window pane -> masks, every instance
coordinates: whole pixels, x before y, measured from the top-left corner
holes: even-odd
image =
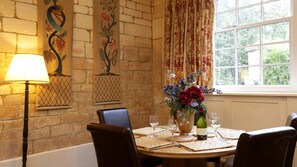
[[[228,27],[231,27],[235,25],[236,23],[235,11],[231,12],[230,12],[219,14],[217,16],[217,20],[220,20],[215,23],[217,23],[216,26],[219,30],[220,29]]]
[[[217,33],[215,35],[215,42],[216,40],[215,47],[216,49],[225,48],[229,48],[234,47],[235,43],[234,31],[225,31],[227,32],[223,32]]]
[[[215,57],[216,67],[233,66],[235,66],[235,49],[230,49],[226,50],[217,50],[215,53]]]
[[[285,17],[290,16],[290,0],[282,0],[280,1],[279,1],[268,3],[264,5],[263,4],[264,16],[264,20],[271,20]]]
[[[289,44],[287,43],[285,44],[283,44],[271,45],[263,47],[263,64],[276,64],[285,63],[289,63],[290,59],[289,50]]]
[[[235,9],[235,0],[216,0],[217,7],[216,9],[217,11],[215,12],[220,12],[232,9]]]
[[[289,69],[288,65],[283,65],[281,66],[268,66],[264,67],[264,84],[267,85],[288,85],[289,83],[290,77],[289,73]]]
[[[252,45],[259,44],[260,38],[260,28],[258,27],[254,27],[250,28],[242,29],[238,30],[238,45],[241,46]]]
[[[224,68],[220,69],[216,69],[216,85],[235,85],[235,69],[233,68]]]
[[[260,51],[259,47],[245,47],[247,48],[242,48],[238,49],[238,65],[259,65],[260,63]]]
[[[243,68],[238,68],[238,84],[241,85],[259,85],[261,84],[260,75],[261,71],[260,73],[260,67],[241,67]]]
[[[279,22],[281,23],[270,24],[264,25],[263,28],[263,43],[276,42],[285,41],[289,40],[289,23],[287,22]]]
[[[255,23],[259,22],[261,19],[261,9],[260,5],[257,5],[252,7],[246,8],[239,10],[239,16],[238,21],[239,25],[242,25]]]
[[[254,4],[259,3],[262,1],[260,0],[238,0],[239,6],[240,7]]]

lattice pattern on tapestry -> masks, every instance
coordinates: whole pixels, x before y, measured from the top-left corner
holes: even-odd
[[[40,85],[37,86],[37,95],[38,93],[37,106],[39,107],[43,107],[62,106],[70,106],[71,104],[71,76],[50,76],[50,84],[46,84]]]
[[[120,101],[121,97],[120,80],[120,76],[118,75],[97,75],[96,77],[95,75],[94,92],[94,97],[95,103],[109,102],[113,102]]]

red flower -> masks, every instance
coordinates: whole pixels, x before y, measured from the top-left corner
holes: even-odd
[[[102,12],[101,15],[102,19],[107,22],[111,21],[110,20],[110,18],[109,14],[108,14],[104,12]]]
[[[197,100],[201,98],[203,95],[203,93],[201,89],[196,86],[191,86],[191,87],[187,89],[190,93],[190,95],[193,99]]]
[[[187,90],[184,90],[180,92],[178,96],[181,104],[188,105],[190,105],[192,101],[192,98],[190,94]]]

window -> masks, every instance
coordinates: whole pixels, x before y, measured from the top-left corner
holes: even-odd
[[[296,38],[293,38],[293,30],[297,30],[296,21],[294,21],[293,11],[296,5],[290,0],[216,0],[215,13],[214,42],[214,85],[219,88],[228,90],[239,91],[262,91],[266,91],[276,90],[289,90],[289,88],[295,88],[294,82],[297,78],[294,66],[297,62],[293,56],[294,50],[293,43]]]

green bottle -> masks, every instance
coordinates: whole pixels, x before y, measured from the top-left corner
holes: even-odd
[[[200,140],[206,140],[207,138],[207,123],[205,117],[205,112],[199,114],[199,118],[196,124],[197,128],[197,139]]]

